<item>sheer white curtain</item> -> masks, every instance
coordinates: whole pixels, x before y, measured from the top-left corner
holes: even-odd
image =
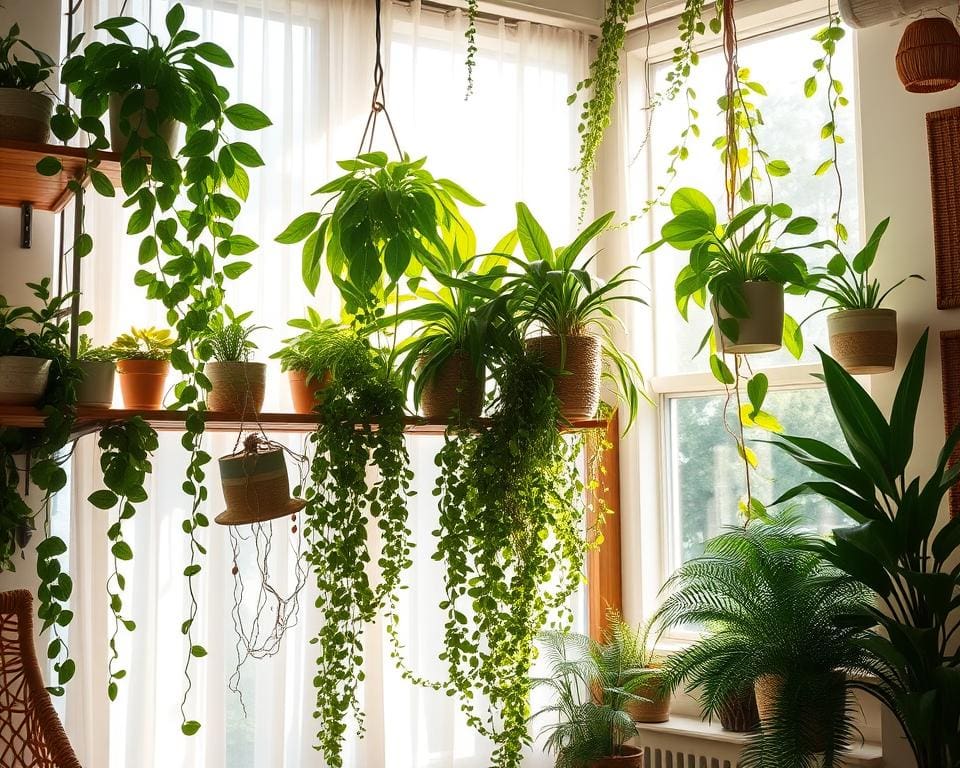
[[[136,558],[122,569],[127,578],[126,615],[137,622],[137,632],[124,636],[119,648],[129,671],[112,706],[105,697],[109,623],[104,586],[109,566],[106,530],[113,520],[84,501],[98,487],[98,452],[93,438],[82,439],[74,458],[70,537],[76,616],[69,635],[80,669],[67,697],[67,728],[85,765],[107,768],[262,768],[324,765],[313,747],[313,649],[308,643],[318,621],[309,586],[301,601],[300,619],[276,657],[247,664],[242,675],[246,717],[227,683],[234,666],[232,551],[226,530],[214,526],[205,534],[209,552],[199,585],[201,612],[196,629],[210,655],[196,664],[188,712],[204,723],[192,739],[179,735],[179,708],[185,647],[179,628],[188,608],[182,569],[189,557],[181,525],[188,503],[179,490],[185,459],[176,434],[165,434],[156,455],[149,500],[127,526]],[[529,24],[481,24],[475,96],[465,103],[463,14],[384,4],[384,24],[389,108],[403,150],[428,157],[431,171],[455,179],[488,205],[469,214],[484,248],[513,227],[513,202],[525,199],[559,242],[573,233],[576,220],[576,113],[564,101],[587,67],[586,41],[580,34]],[[300,284],[299,250],[274,244],[272,239],[297,214],[311,205],[309,193],[336,172],[335,160],[355,154],[370,103],[373,50],[373,3],[343,0],[204,0],[187,6],[187,25],[228,49],[238,67],[222,74],[234,99],[257,104],[273,119],[274,127],[244,139],[258,147],[267,165],[251,172],[251,194],[238,227],[260,243],[251,271],[230,285],[229,304],[239,311],[255,310],[257,322],[270,327],[256,336],[262,361],[286,334],[285,320],[300,315],[307,302],[329,317],[338,315],[338,302],[328,284],[310,298]],[[374,626],[366,632],[365,740],[349,742],[345,765],[367,768],[483,768],[489,764],[489,745],[467,727],[453,699],[410,686],[394,671],[384,635]],[[91,199],[87,222],[97,246],[85,263],[84,297],[96,317],[91,334],[102,344],[132,324],[162,324],[162,313],[133,286],[137,241],[124,235],[126,215],[116,202]],[[411,664],[428,677],[439,678],[441,571],[431,559],[436,513],[431,493],[437,438],[411,437],[409,445],[419,493],[409,503],[417,551],[404,596],[402,633]],[[291,587],[296,539],[286,519],[273,524],[272,574],[280,587]],[[130,0],[126,11],[162,30],[167,1]],[[277,366],[270,365],[266,410],[287,410],[290,398]],[[85,28],[120,10],[120,0],[86,0]],[[237,435],[209,435],[209,452],[215,456],[232,451]],[[210,474],[210,518],[222,508],[215,468]],[[246,541],[240,559],[249,593],[255,574],[246,570],[252,549]],[[530,768],[549,765],[546,757],[530,754]],[[385,127],[378,130],[377,145],[390,149]],[[295,449],[303,449],[303,438],[284,438]]]

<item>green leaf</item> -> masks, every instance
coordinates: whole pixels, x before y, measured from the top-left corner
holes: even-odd
[[[111,509],[117,504],[119,499],[115,493],[106,489],[101,489],[89,495],[88,499],[89,503],[101,510],[107,510]]]
[[[130,546],[124,541],[117,541],[111,548],[111,552],[118,560],[125,561],[133,560],[133,552]]]
[[[519,201],[516,205],[517,221],[517,233],[524,253],[530,262],[541,260],[550,263],[553,257],[553,249],[545,232],[541,226],[536,220],[525,203]]]
[[[756,419],[757,414],[761,411],[769,386],[768,377],[763,373],[758,373],[747,382],[747,391],[749,400],[752,407],[751,419]]]
[[[226,277],[230,279],[236,279],[250,269],[252,265],[248,262],[233,262],[223,266],[223,271]]]
[[[816,77],[812,76],[807,78],[804,84],[803,88],[805,97],[810,98],[816,93],[817,88],[817,84]]]
[[[914,440],[915,422],[922,389],[928,336],[929,331],[925,330],[915,347],[900,381],[891,411],[890,424],[890,469],[892,474],[897,475],[904,472],[913,450]]]
[[[172,39],[180,29],[184,21],[185,13],[182,5],[178,2],[169,10],[165,18],[165,24],[169,35]]]
[[[273,124],[270,120],[260,109],[248,104],[241,103],[232,105],[224,110],[224,114],[233,125],[242,130],[251,131],[260,130]]]
[[[797,322],[790,314],[785,313],[782,340],[784,345],[793,357],[798,360],[802,357],[804,345],[801,326]]]
[[[800,235],[808,235],[817,230],[818,222],[810,216],[799,216],[788,222],[784,230],[785,234]]]
[[[306,212],[294,219],[281,234],[276,237],[274,241],[284,244],[292,244],[301,241],[312,233],[316,227],[320,219],[321,214],[316,212]]]
[[[712,229],[716,224],[716,211],[710,199],[697,189],[687,187],[678,189],[671,197],[670,206],[672,213],[676,216],[691,210],[705,214],[707,219],[713,221]]]
[[[244,142],[234,142],[229,145],[229,149],[232,155],[237,162],[247,167],[260,167],[264,165],[264,161],[258,151],[248,143]]]
[[[181,728],[182,733],[187,736],[193,736],[201,729],[201,725],[198,721],[190,720],[182,723]]]
[[[62,170],[62,165],[59,159],[49,156],[43,158],[37,162],[36,167],[37,172],[45,176],[53,176],[59,174]]]
[[[814,173],[815,176],[820,176],[826,173],[832,167],[833,163],[833,159],[827,159],[820,164],[817,168]]]
[[[199,658],[206,657],[207,653],[206,649],[200,645],[192,645],[190,652],[192,656]]]
[[[771,160],[766,165],[767,172],[774,177],[783,177],[789,175],[791,171],[789,164],[783,160]]]
[[[711,370],[715,378],[720,382],[727,385],[732,385],[736,380],[734,375],[724,360],[714,353],[710,357],[709,362]]]
[[[116,193],[113,184],[105,174],[95,169],[91,169],[90,174],[91,183],[95,190],[101,195],[105,197],[114,197]]]
[[[74,246],[76,252],[79,258],[82,258],[90,254],[93,248],[93,241],[91,236],[86,233],[82,233],[77,239]]]
[[[201,58],[215,65],[227,68],[231,68],[234,66],[231,58],[227,52],[221,47],[211,42],[200,42],[193,49],[196,54]]]

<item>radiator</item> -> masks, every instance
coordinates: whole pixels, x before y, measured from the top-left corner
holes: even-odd
[[[721,744],[712,744],[709,749],[698,748],[693,750],[688,746],[682,746],[677,748],[644,746],[645,757],[644,768],[737,768],[736,757],[728,755]]]

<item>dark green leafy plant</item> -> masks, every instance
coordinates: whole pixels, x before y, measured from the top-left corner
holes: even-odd
[[[80,362],[114,362],[117,358],[114,346],[94,346],[90,337],[85,334],[81,334],[78,343],[77,360]]]
[[[116,645],[121,626],[129,632],[135,631],[135,622],[123,615],[123,595],[127,581],[120,569],[120,563],[133,560],[133,550],[123,531],[123,524],[134,517],[137,505],[146,501],[145,479],[152,470],[150,455],[159,447],[156,431],[138,416],[121,424],[109,426],[100,431],[99,444],[101,451],[100,461],[105,488],[93,492],[88,498],[89,503],[101,510],[117,509],[117,518],[108,531],[108,538],[111,543],[112,570],[106,582],[113,622],[109,644],[110,656],[108,663],[108,697],[112,702],[118,694],[118,681],[126,677],[127,671],[119,666],[119,653]]]
[[[257,346],[250,338],[253,333],[265,327],[245,323],[254,314],[250,311],[237,315],[230,307],[225,305],[223,314],[218,313],[212,316],[209,327],[204,337],[214,360],[221,362],[247,362]]]
[[[950,433],[933,470],[925,481],[906,475],[914,446],[915,422],[923,384],[928,332],[923,332],[904,371],[887,420],[866,391],[828,355],[821,353],[824,380],[849,453],[810,437],[782,436],[773,443],[821,477],[788,491],[780,501],[786,501],[806,492],[820,495],[850,517],[856,525],[834,530],[832,540],[819,544],[819,550],[828,561],[875,593],[880,605],[867,608],[877,627],[859,642],[874,679],[860,679],[854,684],[880,700],[901,723],[920,768],[938,768],[957,765],[960,758],[960,656],[953,641],[960,630],[960,572],[955,563],[960,544],[960,518],[953,518],[937,530],[937,520],[942,501],[960,477],[960,464],[948,465],[960,438],[960,426]]]
[[[637,654],[636,637],[631,628],[618,621],[600,642],[583,635],[553,631],[540,634],[540,643],[544,648],[551,676],[534,680],[535,687],[547,688],[551,701],[533,717],[556,719],[543,726],[542,733],[546,735],[545,748],[556,756],[556,768],[582,768],[597,760],[635,753],[626,742],[641,735],[627,707],[632,703],[645,700],[634,692],[647,678]]]
[[[318,593],[315,606],[322,612],[323,626],[311,641],[317,647],[316,700],[317,738],[326,763],[337,768],[343,765],[342,748],[347,726],[345,719],[353,713],[363,733],[363,715],[358,702],[358,690],[363,680],[362,626],[381,615],[387,626],[396,621],[396,603],[403,573],[411,563],[411,533],[407,525],[407,505],[412,477],[404,436],[404,392],[386,365],[386,357],[355,333],[348,344],[341,346],[332,382],[324,391],[317,408],[320,418],[318,428],[310,437],[313,451],[310,482],[302,493],[308,501],[304,526],[309,548],[306,556],[316,579]],[[374,519],[380,531],[379,580],[371,580],[367,570],[373,558],[368,542],[367,523]],[[370,468],[378,472],[376,481],[367,481]]]
[[[476,23],[479,12],[478,4],[478,0],[467,0],[467,28],[465,34],[465,38],[467,42],[467,52],[465,62],[467,73],[467,81],[465,99],[469,99],[473,95],[474,89],[474,69],[476,65],[476,55],[478,51],[477,42],[477,30]]]
[[[29,91],[35,90],[46,82],[56,65],[53,59],[47,54],[37,49],[21,38],[19,26],[14,24],[5,37],[0,37],[0,88],[14,88]],[[33,61],[22,59],[14,53],[18,45],[33,55]]]
[[[707,626],[708,633],[692,645],[670,656],[665,667],[665,684],[670,687],[700,688],[704,715],[717,718],[727,698],[765,676],[779,678],[780,688],[772,719],[764,723],[762,733],[752,736],[741,761],[748,766],[776,765],[780,768],[807,768],[840,765],[843,753],[856,733],[842,672],[864,669],[863,637],[871,619],[864,619],[868,592],[856,581],[831,565],[818,553],[819,539],[799,529],[797,519],[786,516],[766,522],[758,520],[731,529],[706,543],[705,554],[682,565],[665,583],[666,597],[654,620],[664,628],[690,624]]]
[[[284,340],[284,347],[271,355],[271,359],[279,359],[282,371],[300,371],[307,374],[307,382],[316,379],[321,380],[326,376],[336,376],[342,361],[349,361],[356,353],[357,336],[354,331],[340,323],[322,318],[313,308],[308,306],[306,318],[290,320],[287,325],[301,331],[298,335]]]
[[[432,264],[447,251],[447,237],[457,242],[473,240],[472,230],[459,211],[456,201],[475,206],[481,204],[453,181],[435,178],[424,168],[426,157],[412,162],[407,155],[399,162],[389,160],[384,152],[371,152],[337,164],[348,172],[321,187],[313,194],[329,196],[320,211],[301,214],[276,238],[279,243],[293,244],[304,240],[302,270],[305,285],[314,293],[318,284],[324,256],[331,276],[344,298],[346,311],[369,324],[396,293],[398,282],[408,272],[419,273],[421,264]],[[468,245],[459,252],[470,253]]]

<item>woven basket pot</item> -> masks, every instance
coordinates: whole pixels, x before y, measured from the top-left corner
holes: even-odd
[[[51,99],[43,94],[16,88],[0,88],[0,139],[46,144],[50,136],[50,122],[53,106]]]
[[[554,372],[554,390],[560,405],[560,415],[568,421],[591,419],[595,416],[600,403],[601,387],[601,346],[599,338],[592,335],[562,337],[546,335],[526,339],[527,351],[541,356],[545,365]]]
[[[644,762],[644,757],[643,752],[640,748],[627,745],[622,747],[623,754],[619,755],[601,758],[585,762],[586,768],[643,768]]]
[[[284,452],[279,447],[255,452],[241,452],[219,458],[220,475],[226,509],[215,518],[217,523],[224,525],[236,525],[260,523],[295,513],[307,506],[305,501],[291,498]]]
[[[141,138],[148,138],[156,135],[166,143],[172,155],[176,154],[180,125],[176,120],[169,119],[160,124],[155,134],[148,126],[142,110],[136,110],[127,118],[132,131],[139,126],[137,132]],[[109,98],[109,112],[111,147],[112,151],[121,153],[126,150],[129,138],[121,129],[121,119],[122,106],[127,94],[111,94]],[[144,106],[149,109],[155,109],[159,101],[159,96],[157,90],[147,88],[144,92]],[[147,156],[151,155],[147,149],[141,147],[140,154]]]
[[[121,391],[125,408],[135,410],[157,410],[161,408],[166,386],[166,380],[169,368],[169,362],[165,360],[151,360],[129,359],[117,361],[117,369]]]
[[[798,718],[796,725],[806,743],[804,745],[810,753],[822,753],[828,746],[835,713],[841,711],[846,697],[845,674],[839,671],[823,673],[822,678],[811,684],[811,690],[817,690],[818,694],[816,701],[811,697],[809,704]],[[756,700],[761,726],[775,716],[777,701],[783,688],[784,680],[780,675],[763,675],[755,681]]]
[[[747,733],[756,730],[759,725],[759,718],[756,694],[753,687],[749,687],[742,691],[728,696],[721,707],[719,713],[721,724],[724,730],[737,733]]]
[[[112,407],[116,372],[116,365],[111,361],[83,361],[78,364],[83,378],[77,386],[77,405],[104,408]]]
[[[47,386],[52,361],[39,358],[19,356],[1,356],[0,361],[0,405],[32,405],[39,402]]]
[[[307,373],[303,371],[289,370],[288,377],[294,412],[302,414],[314,413],[317,404],[318,394],[329,385],[333,377],[326,371],[320,379],[315,377],[307,382]]]
[[[223,411],[248,416],[255,416],[261,412],[265,395],[266,381],[266,364],[251,362],[209,362],[204,365],[204,371],[213,386],[207,397],[207,407],[213,411]]]
[[[923,18],[909,24],[902,35],[896,55],[896,66],[899,78],[908,92],[917,93],[928,93],[948,90],[960,83],[960,35],[952,22],[945,18]]]
[[[731,317],[728,311],[715,301],[710,301],[714,319],[714,331],[718,344],[722,343],[723,351],[732,354],[750,354],[774,351],[780,348],[782,343],[784,316],[784,290],[782,285],[769,281],[747,281],[742,284],[741,288],[747,311],[747,317],[737,318],[738,332],[736,340],[730,339],[720,331],[718,320]]]
[[[473,361],[466,353],[455,352],[435,370],[435,375],[425,382],[422,392],[420,405],[422,414],[427,420],[448,421],[457,412],[461,420],[479,419],[482,410],[485,379],[477,376]],[[426,361],[422,357],[418,363],[421,370]]]
[[[648,682],[636,689],[634,694],[649,701],[631,701],[626,705],[626,709],[636,723],[658,723],[667,722],[670,716],[671,696],[670,692],[661,692],[662,677],[662,671],[652,668],[643,670],[648,673]]]
[[[880,309],[867,310],[845,310],[832,313],[827,318],[831,356],[852,374],[877,374],[893,371],[895,367],[898,341],[897,316],[893,309]]]

